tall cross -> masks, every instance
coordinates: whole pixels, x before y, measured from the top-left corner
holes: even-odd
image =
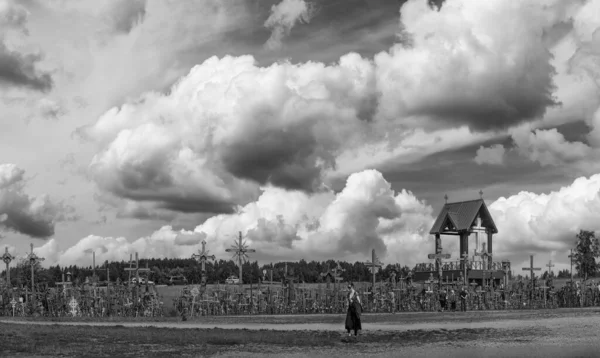
[[[482,226],[482,221],[480,216],[478,214],[476,221],[476,225],[471,228],[471,232],[476,234],[475,235],[476,240],[474,256],[480,256],[478,255],[477,254],[477,249],[479,246],[479,235],[480,233],[484,233],[486,232],[486,228]]]
[[[461,256],[462,261],[463,261],[464,279],[464,284],[466,285],[468,281],[467,274],[467,268],[469,261],[469,257],[467,252],[464,252]]]
[[[570,258],[570,264],[571,268],[570,271],[571,281],[571,285],[573,282],[573,258],[575,258],[575,254],[574,256],[573,251],[571,248],[570,253],[571,254],[567,256]]]
[[[532,287],[532,291],[533,290],[534,278],[534,271],[539,271],[542,269],[540,268],[534,268],[533,265],[533,255],[530,255],[530,267],[523,267],[522,270],[525,271],[529,271],[531,276],[530,278]]]
[[[5,252],[2,257],[2,259],[6,265],[6,287],[8,288],[12,287],[10,283],[10,272],[9,265],[11,261],[15,259],[15,257],[11,255],[8,251],[8,246],[5,247]]]
[[[486,279],[485,278],[486,274],[488,271],[488,267],[492,265],[489,264],[492,258],[492,254],[487,252],[486,247],[486,243],[482,243],[482,252],[480,255],[483,259],[482,266],[483,264],[483,278],[484,284]]]
[[[365,262],[365,265],[371,270],[372,274],[372,285],[373,289],[375,289],[376,275],[377,269],[382,267],[382,264],[377,257],[374,249],[372,249],[372,258],[370,262]]]
[[[238,241],[228,249],[224,250],[227,252],[233,252],[234,254],[232,258],[233,259],[237,258],[239,269],[239,283],[240,287],[243,287],[242,270],[242,265],[243,261],[247,263],[248,257],[247,253],[252,253],[257,252],[253,249],[249,249],[244,240],[243,242],[241,230],[240,230]]]
[[[428,258],[432,260],[436,260],[438,271],[438,282],[441,289],[442,275],[442,259],[450,259],[451,255],[449,254],[440,253],[438,254],[430,254],[429,253]]]
[[[35,292],[34,279],[34,268],[36,264],[45,260],[44,258],[40,257],[37,256],[33,251],[33,243],[30,244],[31,251],[29,255],[28,253],[28,259],[30,263],[31,269],[31,279],[32,293],[32,297]]]
[[[545,266],[549,268],[548,271],[548,275],[551,276],[552,274],[552,267],[556,266],[555,265],[551,263],[553,262],[550,260],[549,259],[549,263]]]
[[[336,284],[337,286],[338,291],[339,289],[339,281],[341,278],[341,274],[346,270],[341,267],[339,262],[338,261],[337,265],[332,271],[334,278],[334,288]]]
[[[62,286],[63,296],[67,297],[66,296],[66,286],[71,285],[71,282],[69,281],[65,281],[65,275],[63,272],[62,277],[62,281],[60,282],[56,282],[54,283],[58,286]]]
[[[445,200],[446,205],[448,201],[448,196],[447,194],[444,196]]]
[[[207,260],[211,260],[213,261],[217,258],[213,255],[209,255],[209,251],[205,249],[206,242],[203,239],[202,244],[202,251],[198,250],[198,254],[193,254],[192,257],[194,259],[201,263],[201,270],[204,275],[205,272],[205,264]]]
[[[136,267],[134,268],[131,267],[123,269],[126,271],[129,271],[131,277],[131,272],[135,272],[136,278],[136,286],[139,285],[139,272],[149,272],[150,270],[148,267],[144,268],[140,268],[139,265],[139,259],[137,251],[135,254],[135,261]]]

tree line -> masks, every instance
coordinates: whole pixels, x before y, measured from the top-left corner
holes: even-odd
[[[314,283],[325,282],[324,274],[340,265],[340,277],[346,282],[361,282],[370,281],[372,276],[370,269],[364,262],[350,262],[330,260],[320,262],[300,260],[299,262],[278,262],[273,264],[259,265],[257,261],[243,263],[243,282],[248,283],[258,283],[258,280],[270,280],[277,281],[281,281],[285,278],[287,265],[287,275],[296,278],[299,282]],[[63,275],[70,273],[71,281],[80,284],[95,273],[99,281],[106,281],[108,275],[110,282],[125,282],[136,274],[125,270],[130,267],[130,263],[125,261],[115,262],[107,262],[94,268],[90,266],[71,265],[62,267],[58,265],[44,268],[38,263],[34,266],[35,282],[46,284],[51,287],[62,281]],[[193,259],[168,258],[152,259],[140,260],[140,268],[149,268],[150,273],[140,272],[140,277],[146,277],[158,284],[166,284],[172,276],[183,276],[192,284],[201,282],[201,265]],[[600,255],[600,244],[593,231],[581,230],[576,236],[573,252],[573,263],[577,277],[586,280],[600,273],[600,265],[595,261]],[[237,264],[230,260],[221,260],[205,263],[208,283],[224,283],[228,277],[238,275],[239,270]],[[14,286],[31,285],[31,268],[27,259],[23,259],[10,269],[11,284]],[[388,281],[394,271],[398,277],[406,277],[411,268],[407,266],[387,264],[377,275],[377,281]],[[555,278],[570,278],[570,270],[559,270]],[[549,272],[545,271],[542,275],[543,279],[547,278]],[[523,275],[516,275],[516,279],[523,278]],[[267,271],[266,277],[263,271]]]

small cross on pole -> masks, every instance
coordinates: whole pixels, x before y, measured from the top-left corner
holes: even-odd
[[[483,199],[483,191],[481,190],[480,189],[479,194],[481,199]]]
[[[444,196],[445,202],[447,205],[448,199],[449,198],[447,194]]]
[[[239,267],[239,281],[240,289],[243,289],[242,267],[242,263],[247,261],[248,258],[247,253],[252,253],[257,252],[253,249],[249,249],[244,240],[243,242],[241,230],[240,230],[238,241],[228,249],[224,250],[227,252],[234,252],[233,259],[237,258],[238,263]]]
[[[377,269],[382,267],[382,264],[376,255],[375,251],[376,250],[372,249],[372,258],[370,262],[365,263],[367,267],[371,270],[372,274],[372,283],[373,291],[375,290],[376,276]]]
[[[2,257],[2,259],[6,265],[6,286],[8,290],[9,289],[13,286],[10,283],[10,270],[9,265],[11,261],[15,259],[15,257],[8,252],[8,246],[5,247],[5,252]]]
[[[205,249],[206,243],[203,239],[202,244],[202,251],[198,251],[198,254],[193,254],[192,257],[194,259],[201,263],[202,284],[203,286],[206,282],[206,275],[205,264],[207,260],[211,260],[213,261],[217,258],[213,255],[209,255],[209,251]]]

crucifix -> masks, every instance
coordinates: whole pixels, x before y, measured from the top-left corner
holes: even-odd
[[[224,250],[227,252],[233,252],[234,254],[232,258],[233,260],[237,257],[239,269],[239,284],[241,289],[243,287],[242,268],[242,263],[247,262],[248,258],[247,253],[252,253],[257,252],[253,249],[249,249],[244,240],[243,242],[241,230],[240,230],[238,241],[228,249]]]
[[[372,258],[370,262],[365,262],[365,265],[371,270],[372,274],[372,285],[373,291],[375,290],[376,276],[377,269],[382,267],[382,264],[377,257],[374,249],[372,249]]]
[[[2,257],[2,259],[6,265],[6,286],[9,290],[12,286],[10,282],[10,270],[9,265],[11,261],[15,259],[15,257],[8,252],[8,246],[5,247],[5,252]]]
[[[73,297],[69,303],[69,305],[71,308],[71,309],[70,313],[74,316],[76,316],[78,304],[74,297]]]
[[[531,289],[533,293],[534,285],[534,271],[539,271],[542,269],[533,267],[533,255],[530,255],[530,267],[523,267],[522,270],[525,271],[530,271]]]
[[[575,258],[575,254],[574,256],[573,251],[571,248],[570,253],[571,254],[567,256],[570,258],[570,265],[571,267],[570,272],[571,280],[571,284],[573,284],[573,258]]]
[[[33,301],[35,296],[34,275],[34,268],[36,264],[41,262],[45,260],[44,258],[40,257],[37,256],[33,251],[33,243],[30,244],[31,251],[29,255],[28,253],[28,259],[30,263],[31,269],[31,279],[32,295],[32,299]]]
[[[474,252],[474,256],[473,261],[475,261],[475,257],[477,256],[481,256],[482,255],[478,254],[477,250],[479,246],[479,235],[480,233],[485,234],[486,232],[486,228],[482,227],[482,223],[481,216],[478,215],[476,221],[476,225],[472,227],[471,228],[471,232],[476,234],[475,235],[475,240],[476,240]]]
[[[441,289],[442,278],[443,274],[442,269],[442,259],[450,259],[451,255],[447,253],[438,253],[434,254],[429,254],[428,257],[431,260],[436,260],[436,262],[438,278],[437,282],[439,283],[439,288]]]
[[[429,290],[425,292],[431,293],[432,292],[433,292],[432,288],[432,284],[434,283],[438,283],[439,281],[434,279],[433,274],[434,273],[430,273],[429,279],[426,281],[425,282],[429,284],[428,289]]]
[[[467,269],[469,262],[469,257],[467,252],[465,252],[461,255],[461,259],[463,264],[464,275],[463,276],[464,280],[464,284],[467,285],[468,282]]]
[[[213,255],[209,255],[209,251],[205,249],[206,242],[203,239],[202,244],[202,251],[198,251],[198,254],[193,254],[192,257],[194,259],[201,263],[201,273],[202,277],[201,278],[203,288],[206,284],[206,275],[205,264],[207,260],[211,260],[213,261],[217,258]]]

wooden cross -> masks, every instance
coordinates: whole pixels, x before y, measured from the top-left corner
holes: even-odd
[[[205,273],[205,264],[207,260],[212,260],[213,262],[216,258],[215,255],[209,255],[209,251],[205,249],[206,242],[203,239],[202,244],[202,251],[198,250],[198,254],[193,254],[192,257],[194,259],[201,263],[201,269],[202,273]]]
[[[429,254],[428,257],[431,260],[435,260],[438,265],[438,281],[441,288],[442,274],[442,259],[450,259],[451,255],[447,253],[439,253],[437,254]]]
[[[247,262],[248,258],[247,253],[252,253],[257,252],[253,249],[249,249],[244,240],[243,242],[241,230],[239,233],[239,238],[237,242],[228,249],[224,250],[227,252],[233,252],[234,254],[232,258],[233,260],[237,257],[239,269],[239,283],[240,287],[243,287],[242,270],[242,265],[243,261]]]
[[[135,254],[135,261],[136,265],[135,268],[129,267],[130,268],[125,268],[124,270],[129,272],[131,277],[131,272],[135,272],[136,278],[136,286],[139,285],[139,273],[140,271],[145,272],[149,272],[150,270],[148,267],[144,268],[140,268],[139,265],[139,259],[137,251]],[[130,282],[131,284],[131,279],[130,280],[129,284]]]
[[[463,262],[464,278],[464,282],[465,286],[468,282],[467,273],[467,268],[469,261],[468,253],[466,252],[465,252],[461,255],[461,259]]]
[[[17,303],[17,302],[14,298],[14,296],[10,302],[12,309],[12,314],[14,318],[14,313],[15,307]]]
[[[28,253],[28,259],[30,263],[31,269],[31,277],[32,293],[32,297],[35,297],[34,292],[35,294],[34,277],[34,268],[36,264],[45,260],[44,258],[40,257],[37,256],[33,251],[33,243],[30,244],[31,251],[29,255]]]
[[[438,283],[439,281],[434,279],[433,274],[434,273],[430,273],[430,276],[428,280],[426,281],[425,282],[429,284],[428,291],[426,292],[432,292],[432,284],[434,283]]]
[[[2,257],[2,259],[6,265],[6,285],[7,289],[11,288],[12,286],[10,282],[10,272],[9,265],[11,261],[15,259],[15,257],[11,255],[8,251],[8,246],[5,247],[5,252]]]
[[[530,267],[527,268],[527,267],[522,268],[524,272],[525,271],[529,271],[531,275],[530,279],[531,281],[532,289],[533,291],[534,285],[534,271],[538,271],[542,269],[540,268],[534,268],[533,265],[533,255],[530,255]]]
[[[341,267],[339,262],[338,261],[337,265],[332,271],[334,278],[334,285],[337,285],[337,289],[339,290],[339,281],[341,281],[342,280],[341,275],[346,270]]]
[[[71,285],[71,282],[67,281],[65,281],[65,275],[63,272],[62,277],[62,281],[60,282],[56,282],[54,283],[58,286],[62,286],[63,294],[63,296],[66,296],[66,287],[67,285]]]
[[[571,270],[570,268],[571,283],[573,283],[573,258],[575,258],[575,255],[573,253],[573,249],[570,249],[570,255],[567,256],[570,258],[570,262]]]
[[[545,266],[549,268],[548,271],[548,275],[551,276],[552,272],[552,267],[556,266],[555,265],[551,263],[553,262],[550,260],[549,259],[549,263]]]
[[[376,276],[377,269],[382,267],[382,263],[381,262],[376,255],[375,251],[376,250],[372,249],[372,258],[370,262],[365,262],[365,265],[371,270],[372,274],[372,286],[375,290]]]
[[[487,252],[486,247],[486,243],[482,243],[482,253],[478,254],[482,257],[483,260],[482,265],[483,265],[482,270],[483,280],[483,284],[486,285],[486,275],[488,272],[489,263],[492,257],[492,254]]]

